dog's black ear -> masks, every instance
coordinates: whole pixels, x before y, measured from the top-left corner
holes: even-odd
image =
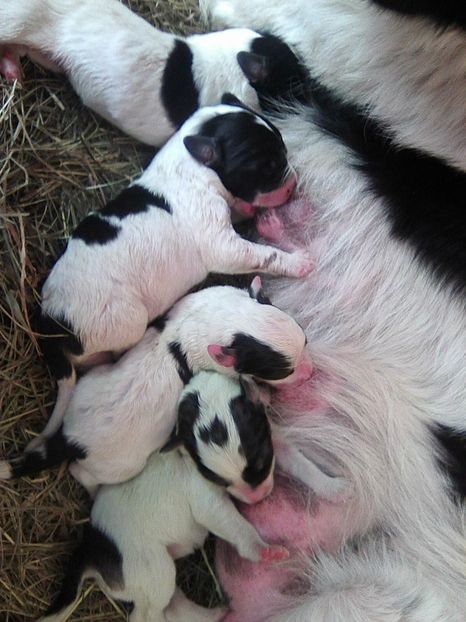
[[[240,67],[244,74],[250,82],[251,84],[255,84],[268,78],[270,74],[270,64],[269,59],[265,56],[250,52],[242,51],[237,54],[237,60]]]
[[[249,296],[254,299],[258,302],[262,304],[266,304],[270,305],[272,304],[269,298],[263,294],[262,289],[262,285],[260,277],[256,276],[251,283],[248,289]]]
[[[209,167],[218,163],[221,161],[221,150],[217,140],[211,137],[199,135],[192,135],[184,137],[183,141],[184,145],[191,155],[199,162]]]
[[[248,109],[245,104],[238,99],[235,95],[229,92],[226,92],[222,95],[221,100],[221,104],[235,106],[246,109]]]

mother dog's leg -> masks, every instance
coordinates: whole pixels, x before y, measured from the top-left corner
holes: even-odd
[[[453,8],[448,28],[439,28],[437,23],[427,17],[407,16],[403,18],[396,12],[382,8],[376,1],[360,0],[296,0],[289,2],[276,0],[200,0],[201,10],[210,16],[216,25],[252,28],[259,31],[268,31],[280,37],[295,49],[304,61],[313,79],[337,91],[347,101],[371,112],[374,118],[381,120],[400,142],[438,156],[456,167],[466,170],[466,107],[463,102],[466,89],[466,31],[456,25]],[[457,15],[465,11],[458,2]]]

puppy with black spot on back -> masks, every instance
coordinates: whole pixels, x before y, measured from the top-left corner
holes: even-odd
[[[257,502],[270,492],[273,481],[270,430],[261,401],[251,390],[234,389],[241,397],[235,412],[231,411],[231,400],[222,398],[232,387],[218,378],[207,387],[205,381],[197,381],[189,396],[197,390],[203,404],[195,418],[185,403],[176,434],[171,434],[176,422],[176,406],[184,387],[195,373],[209,369],[233,378],[240,374],[274,385],[297,385],[309,378],[312,368],[304,356],[305,334],[293,318],[272,305],[260,303],[260,281],[255,277],[249,291],[226,286],[212,287],[186,296],[176,303],[163,320],[159,319],[150,326],[141,340],[115,363],[95,367],[79,379],[57,430],[51,432],[49,424],[36,442],[36,448],[30,447],[18,458],[0,463],[0,478],[7,479],[31,475],[69,460],[71,473],[93,495],[100,484],[119,483],[137,475],[143,468],[150,454],[164,446],[172,435],[170,445],[185,445],[203,474],[217,473],[215,481],[227,482],[229,492],[247,503]],[[243,456],[235,452],[232,464],[219,464],[202,430],[211,426],[204,423],[212,419],[212,408],[230,422],[229,438],[235,438],[244,449]],[[322,494],[331,496],[339,491],[341,481],[321,478],[320,474],[285,448],[282,467]]]
[[[156,29],[116,0],[82,0],[77,3],[72,0],[3,0],[0,4],[0,74],[10,80],[21,79],[20,56],[25,54],[45,68],[65,73],[84,104],[129,135],[145,143],[158,146],[164,143],[198,107],[219,103],[222,93],[231,91],[252,108],[267,107],[268,98],[299,99],[303,96],[304,71],[298,59],[287,45],[275,36],[259,34],[249,29],[233,29],[185,38],[162,32]],[[259,97],[253,89],[260,85]]]
[[[285,145],[277,129],[255,113],[236,106],[223,104],[197,111],[155,157],[141,177],[99,211],[88,215],[74,231],[65,251],[53,268],[42,289],[42,316],[43,351],[58,382],[58,399],[44,434],[49,435],[58,429],[76,381],[76,366],[92,366],[126,350],[138,342],[144,335],[147,325],[211,272],[240,273],[258,272],[302,278],[312,270],[312,263],[308,250],[287,253],[273,247],[251,243],[239,237],[232,228],[230,207],[236,199],[251,205],[284,203],[294,188],[294,176],[289,174]]]

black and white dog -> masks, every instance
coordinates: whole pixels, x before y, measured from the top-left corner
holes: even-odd
[[[251,107],[267,106],[267,100],[257,94],[250,84],[261,85],[274,97],[287,98],[300,96],[302,69],[290,48],[279,39],[271,35],[261,35],[248,29],[236,29],[185,38],[159,31],[116,0],[83,0],[77,3],[72,0],[4,0],[0,7],[0,73],[10,80],[21,79],[20,56],[26,54],[46,68],[65,73],[84,104],[129,135],[145,143],[160,146],[199,107],[218,103],[225,90],[232,92]]]
[[[100,489],[92,509],[90,525],[86,527],[83,540],[72,557],[61,591],[47,613],[40,618],[40,622],[64,622],[75,606],[85,579],[93,578],[110,597],[133,604],[133,609],[129,618],[131,622],[217,622],[225,615],[225,608],[206,609],[190,601],[176,585],[176,571],[174,560],[189,554],[203,545],[209,531],[232,544],[240,555],[254,562],[268,563],[285,559],[289,553],[282,545],[267,545],[254,528],[237,510],[221,482],[214,483],[201,476],[188,452],[175,450],[165,454],[153,453],[142,473],[128,482],[114,486],[104,486]],[[220,430],[230,430],[228,402],[240,399],[237,388],[238,384],[216,373],[201,372],[198,387],[188,385],[181,406],[198,400],[206,386],[213,384],[214,393],[223,395],[227,409],[217,412],[211,453],[216,455],[217,463],[224,465],[231,461],[232,449],[236,455],[238,438],[236,432],[227,442]]]
[[[276,599],[259,583],[252,606],[241,608],[254,582],[231,563],[223,570],[224,586],[231,598],[232,612],[227,620],[282,622],[464,622],[466,607],[466,541],[464,528],[466,483],[466,208],[466,52],[465,9],[458,3],[351,0],[255,0],[204,0],[203,7],[222,26],[250,27],[275,33],[297,49],[309,72],[310,104],[286,111],[278,122],[305,193],[312,202],[312,213],[301,222],[299,234],[316,254],[316,270],[303,282],[278,281],[270,285],[271,299],[294,315],[306,330],[317,369],[308,403],[295,394],[282,409],[298,447],[320,446],[339,462],[354,488],[352,499],[330,506],[315,501],[311,508],[313,554],[297,595],[296,584],[282,585]],[[292,220],[292,205],[282,218]]]
[[[32,475],[66,461],[71,462],[70,471],[93,496],[99,484],[113,484],[128,480],[142,470],[150,454],[166,445],[176,422],[176,406],[184,386],[193,374],[208,368],[235,377],[241,374],[276,385],[298,385],[310,375],[310,364],[303,359],[305,340],[303,331],[293,319],[272,305],[259,302],[256,293],[230,287],[210,287],[184,297],[172,308],[163,322],[159,319],[147,330],[142,339],[114,364],[96,366],[79,380],[62,417],[63,423],[52,433],[49,428],[19,459],[0,463],[0,479]],[[216,472],[214,481],[228,482],[228,492],[248,503],[255,503],[269,494],[273,483],[273,455],[269,428],[262,406],[243,392],[237,409],[244,412],[243,422],[227,437],[239,439],[230,461],[222,466],[204,446],[209,440],[201,430],[193,430],[196,417],[191,413],[171,442],[197,448],[190,453],[205,476]],[[296,453],[291,457],[284,452],[284,466],[313,488],[315,483],[320,493],[330,497],[342,490],[344,482],[338,478],[328,477]],[[208,413],[210,407],[228,411],[229,400],[223,396],[232,390],[219,379],[201,390],[202,412]],[[240,418],[230,414],[230,428],[234,430]]]

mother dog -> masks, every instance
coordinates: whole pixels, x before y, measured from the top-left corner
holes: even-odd
[[[220,554],[220,568],[224,586],[232,601],[229,622],[461,622],[466,618],[466,543],[464,527],[466,482],[466,320],[465,297],[466,275],[466,105],[466,22],[464,9],[453,3],[352,0],[255,0],[203,0],[202,5],[217,24],[249,27],[279,35],[300,54],[309,71],[310,104],[285,113],[279,124],[312,208],[297,227],[292,205],[282,213],[288,238],[313,249],[317,257],[316,271],[300,283],[282,280],[270,285],[273,301],[294,315],[305,328],[318,370],[311,386],[281,405],[304,452],[312,446],[324,459],[338,464],[353,486],[352,496],[339,504],[324,504],[311,496],[308,531],[310,553],[299,581],[274,581],[273,575],[252,578],[248,568]],[[300,510],[290,502],[281,527],[284,542],[291,516]],[[260,506],[248,512],[248,518],[265,531]]]

